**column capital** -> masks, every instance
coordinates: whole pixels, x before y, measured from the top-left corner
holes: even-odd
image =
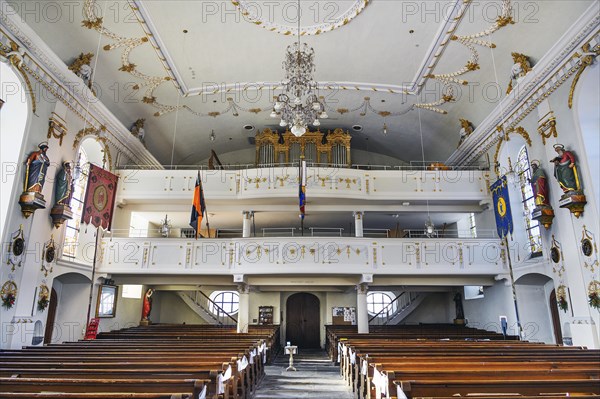
[[[357,284],[355,288],[358,294],[366,295],[368,292],[368,288],[369,288],[368,284],[364,283],[359,283],[361,284]]]
[[[249,285],[245,283],[242,283],[237,285],[237,290],[239,294],[249,294],[250,290],[250,285]]]

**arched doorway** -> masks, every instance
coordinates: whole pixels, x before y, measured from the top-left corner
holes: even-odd
[[[562,346],[563,342],[561,327],[561,322],[557,302],[556,291],[557,290],[553,289],[550,295],[549,300],[549,305],[553,326],[556,343],[557,344]]]
[[[48,305],[48,312],[47,316],[43,342],[45,344],[50,344],[52,341],[52,335],[55,323],[57,304],[58,306],[58,296],[56,291],[53,287],[51,290],[50,301]]]
[[[516,279],[515,286],[521,323],[524,330],[525,337],[528,341],[539,342],[550,344],[555,342],[555,323],[553,322],[552,307],[548,300],[554,287],[554,280],[548,276],[538,273],[528,273]]]
[[[315,296],[308,293],[299,293],[291,296],[287,299],[286,310],[286,341],[303,349],[309,348],[320,348],[320,300]]]

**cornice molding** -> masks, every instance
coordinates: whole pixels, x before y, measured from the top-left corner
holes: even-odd
[[[6,46],[10,46],[10,42],[14,41],[24,53],[22,58],[23,66],[28,74],[42,85],[73,112],[92,127],[99,129],[104,125],[107,133],[107,141],[118,150],[124,153],[138,164],[151,166],[157,169],[162,169],[162,165],[158,161],[130,132],[75,74],[71,72],[65,64],[47,45],[18,15],[6,0],[0,0],[0,43]]]
[[[541,103],[574,74],[581,66],[580,52],[583,45],[589,43],[593,49],[600,43],[600,34],[598,30],[600,23],[600,16],[597,12],[597,5],[593,4],[540,60],[518,85],[516,85],[511,93],[502,99],[495,109],[481,122],[477,128],[465,141],[448,159],[445,163],[453,165],[470,165],[491,149],[500,139],[503,133],[496,128],[501,127],[506,131],[515,127]]]

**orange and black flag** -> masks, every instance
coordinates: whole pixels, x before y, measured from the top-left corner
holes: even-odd
[[[190,226],[195,230],[197,239],[201,229],[201,225],[206,208],[203,190],[200,174],[199,170],[195,187],[193,201],[191,213]]]

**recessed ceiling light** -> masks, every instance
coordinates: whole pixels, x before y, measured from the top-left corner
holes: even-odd
[[[402,205],[405,206],[409,206],[410,204],[410,202],[403,202]]]
[[[213,100],[213,103],[217,103],[217,100]]]
[[[243,129],[246,130],[251,131],[255,129],[256,128],[252,125],[247,125],[243,126]]]
[[[356,125],[352,126],[352,129],[355,131],[362,131],[363,129],[364,128],[360,125]]]
[[[188,31],[189,30],[185,29],[183,31],[184,34],[188,33]]]
[[[409,29],[409,33],[412,34],[415,32],[412,28],[410,31]]]

